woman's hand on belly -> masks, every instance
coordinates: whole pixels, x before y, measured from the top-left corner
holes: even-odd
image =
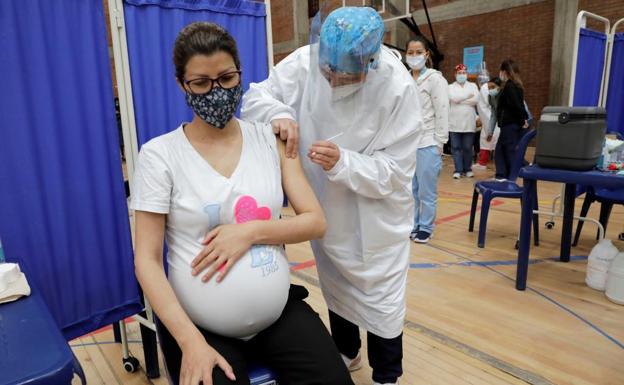
[[[207,282],[218,271],[217,282],[221,282],[227,273],[236,262],[251,248],[253,240],[253,233],[249,224],[229,224],[219,226],[208,233],[202,243],[204,247],[192,262],[192,274],[195,276],[201,273],[204,269],[208,268],[205,275],[201,278],[203,282]]]
[[[220,367],[231,381],[236,381],[232,368],[228,363],[217,351],[207,344],[204,339],[191,341],[188,345],[181,346],[182,353],[182,361],[180,371],[180,385],[199,384],[200,380],[206,385],[212,385],[212,371],[216,366]]]

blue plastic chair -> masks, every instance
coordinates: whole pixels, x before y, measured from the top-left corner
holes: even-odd
[[[587,190],[580,214],[581,217],[586,217],[592,203],[597,202],[601,203],[599,221],[602,225],[606,233],[608,222],[614,204],[619,204],[624,205],[624,189],[613,190],[603,189],[595,189],[590,186]],[[577,225],[575,236],[572,245],[577,246],[583,226],[584,221],[579,221]],[[598,240],[598,232],[596,238]]]
[[[491,201],[495,198],[513,198],[522,200],[522,187],[516,183],[520,169],[524,165],[526,152],[529,142],[536,136],[536,130],[530,130],[523,136],[519,142],[508,181],[501,181],[489,180],[476,182],[474,189],[470,215],[469,232],[473,232],[475,216],[476,212],[479,194],[482,196],[481,212],[480,217],[478,240],[478,248],[484,248],[488,216]],[[534,244],[539,246],[539,232],[538,215],[533,213],[534,239]],[[536,193],[533,204],[536,210],[538,207],[538,201]]]

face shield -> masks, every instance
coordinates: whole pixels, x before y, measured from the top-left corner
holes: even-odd
[[[374,108],[375,101],[374,92],[370,86],[369,77],[374,77],[379,60],[384,29],[383,22],[375,10],[367,7],[344,7],[333,10],[330,14],[324,6],[312,21],[311,29],[310,62],[304,106],[316,127],[321,139],[350,131],[357,120],[368,109]]]

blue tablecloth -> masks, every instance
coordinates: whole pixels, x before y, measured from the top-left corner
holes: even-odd
[[[530,247],[530,238],[532,214],[532,200],[535,193],[538,180],[565,183],[565,196],[562,197],[564,204],[561,244],[560,260],[568,263],[570,254],[576,185],[592,186],[596,188],[624,189],[624,176],[612,173],[595,170],[585,172],[543,168],[536,165],[532,165],[521,169],[519,175],[523,180],[523,201],[521,218],[520,235],[516,281],[516,289],[525,291],[527,278]]]
[[[73,376],[74,365],[80,366],[74,359],[72,351],[35,288],[31,295],[10,303],[0,304],[0,384],[43,384],[48,385],[61,384],[65,385],[70,384]]]

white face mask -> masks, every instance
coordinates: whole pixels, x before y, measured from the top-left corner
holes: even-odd
[[[465,74],[458,74],[457,76],[456,74],[456,79],[459,84],[464,84],[467,80],[467,75]]]
[[[411,68],[419,71],[424,67],[426,63],[426,59],[425,55],[418,55],[414,56],[406,56],[406,62],[410,67]]]
[[[492,88],[494,89],[489,89],[489,95],[494,97],[498,95],[499,91],[498,88]]]
[[[332,101],[337,101],[345,98],[355,93],[362,87],[363,83],[356,83],[347,85],[335,87],[331,89],[331,95]]]

